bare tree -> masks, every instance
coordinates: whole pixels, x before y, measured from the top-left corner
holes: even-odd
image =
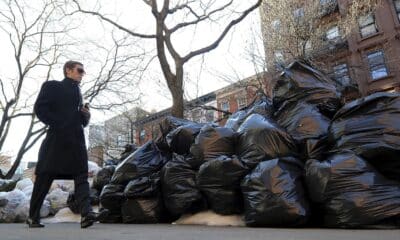
[[[359,17],[364,15],[374,10],[380,0],[348,1],[343,9],[338,9],[339,6],[337,0],[306,0],[302,1],[292,0],[285,1],[273,0],[263,1],[261,14],[263,37],[266,52],[267,66],[271,69],[293,59],[303,59],[314,65],[324,68],[329,55],[334,53],[345,42],[344,40],[358,25]]]
[[[248,7],[243,10],[239,10],[238,5],[234,0],[218,1],[213,0],[201,1],[186,0],[184,1],[175,1],[172,3],[168,0],[159,1],[153,0],[143,0],[143,2],[149,6],[155,21],[156,28],[154,34],[147,34],[136,32],[99,12],[83,9],[78,1],[74,0],[79,12],[96,16],[104,21],[129,34],[133,37],[155,40],[157,55],[165,80],[172,96],[173,103],[172,108],[172,115],[178,117],[183,117],[184,107],[184,65],[190,60],[195,57],[206,53],[216,48],[226,36],[228,32],[261,4],[262,0],[258,0]],[[229,17],[231,18],[222,29],[218,37],[203,47],[188,52],[184,54],[178,52],[177,45],[173,40],[172,36],[177,33],[197,26],[204,23],[211,24],[216,24]],[[175,23],[171,24],[171,19],[184,19]]]
[[[0,178],[12,178],[19,166],[25,153],[31,149],[46,132],[47,128],[37,119],[33,111],[33,102],[38,92],[40,84],[51,79],[55,68],[59,68],[61,63],[65,59],[84,59],[96,66],[90,66],[94,74],[88,76],[89,80],[82,86],[86,100],[91,103],[94,109],[106,110],[132,104],[138,100],[140,93],[135,89],[149,63],[145,61],[146,52],[132,41],[123,36],[119,37],[112,35],[112,42],[108,45],[100,45],[77,38],[73,36],[82,20],[78,21],[65,14],[60,7],[62,3],[52,0],[37,0],[32,8],[32,1],[0,0],[0,37],[8,38],[8,45],[3,45],[3,49],[11,49],[13,61],[7,64],[10,68],[0,74],[0,152],[4,152],[4,145],[8,139],[13,138],[26,128],[26,133],[22,136],[22,141],[14,158],[13,164],[6,174],[0,173]],[[85,49],[90,46],[96,50],[96,54],[83,56],[84,51],[76,50],[80,46]],[[22,119],[17,123],[21,126],[16,126],[16,119]]]

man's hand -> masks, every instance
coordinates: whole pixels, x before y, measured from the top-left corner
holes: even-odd
[[[91,116],[90,111],[88,107],[89,106],[84,105],[81,109],[82,110],[80,110],[83,117],[83,122],[84,120],[83,125],[86,126],[88,124]]]

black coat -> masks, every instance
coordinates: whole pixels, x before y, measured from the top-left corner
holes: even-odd
[[[49,126],[47,134],[40,148],[38,161],[35,172],[37,175],[42,174],[49,174],[56,178],[70,179],[80,174],[88,172],[88,159],[83,128],[90,121],[79,111],[82,104],[82,97],[77,83],[67,78],[62,81],[48,81],[43,84],[35,104],[34,109],[36,115],[43,123]]]

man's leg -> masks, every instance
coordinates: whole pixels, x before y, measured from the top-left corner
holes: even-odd
[[[50,188],[53,181],[52,177],[48,175],[37,175],[35,180],[31,198],[30,203],[29,218],[35,221],[39,222],[40,220],[40,210],[44,200]]]
[[[89,174],[85,173],[79,175],[74,178],[75,190],[75,196],[78,202],[82,217],[86,216],[88,213],[92,211],[92,208],[90,204],[90,192],[88,180],[88,175]]]

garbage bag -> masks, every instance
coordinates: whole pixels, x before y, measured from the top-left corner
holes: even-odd
[[[3,206],[7,205],[8,201],[7,197],[8,193],[9,192],[0,192],[0,207],[5,207]]]
[[[310,196],[313,202],[320,204],[323,210],[324,218],[324,224],[331,227],[355,228],[378,224],[385,220],[396,217],[400,220],[400,183],[387,179],[377,171],[366,161],[352,152],[346,151],[331,156],[324,161],[310,160],[306,163],[306,180]]]
[[[303,177],[304,165],[300,160],[290,157],[285,157],[261,162],[253,171],[244,178],[241,184],[241,188],[244,196],[245,218],[246,225],[250,226],[265,227],[269,226],[280,227],[287,227],[303,225],[307,222],[310,214],[309,205],[304,187],[304,181]]]
[[[25,188],[31,186],[33,186],[33,183],[31,179],[29,178],[25,178],[21,180],[16,183],[16,188],[22,191]]]
[[[159,195],[161,188],[160,181],[161,175],[161,171],[152,174],[151,175],[142,177],[137,179],[131,180],[125,188],[124,193],[125,197],[128,198],[146,198],[153,197]]]
[[[93,188],[98,189],[96,190],[101,191],[104,186],[109,183],[110,183],[112,176],[115,170],[115,166],[113,165],[108,165],[99,170],[93,179]]]
[[[160,130],[162,134],[163,137],[166,137],[168,133],[177,128],[184,125],[192,124],[196,124],[196,123],[185,119],[175,118],[177,117],[168,116],[160,122]]]
[[[15,210],[15,211],[17,218],[14,222],[25,222],[28,217],[29,217],[30,199],[31,198],[26,198],[21,201],[21,202],[17,207]],[[46,200],[45,200],[42,205],[40,211],[40,217],[43,218],[44,218],[50,215],[51,211],[50,202]]]
[[[161,170],[165,163],[169,161],[169,157],[158,150],[153,141],[149,141],[133,153],[117,166],[111,180],[111,183],[116,184],[126,184],[130,181],[150,174]]]
[[[184,156],[174,154],[173,159],[164,166],[161,173],[161,180],[162,192],[165,206],[169,213],[174,217],[178,217],[185,213],[191,213],[206,209],[206,202],[196,184],[196,171],[191,168],[189,164],[185,161]]]
[[[98,165],[98,164],[92,161],[88,161],[88,176],[91,177],[95,176],[100,169],[101,169]]]
[[[10,180],[0,179],[0,192],[8,192],[14,190],[15,187],[17,183],[15,180]]]
[[[123,203],[122,208],[122,217],[123,223],[160,223],[162,218],[163,212],[163,203],[162,199],[158,197],[152,198],[144,198],[128,199]]]
[[[61,209],[67,207],[67,202],[69,194],[69,192],[66,192],[60,189],[61,188],[56,188],[47,195],[46,198],[50,203],[51,209],[52,214],[54,214],[60,210]]]
[[[237,137],[236,133],[230,128],[220,127],[216,127],[208,124],[203,127],[200,132],[197,136],[194,143],[191,148],[190,151],[194,158],[198,159],[198,166],[194,166],[198,169],[202,163],[209,160],[214,159],[222,155],[231,156],[235,154],[235,148]]]
[[[236,112],[230,116],[225,124],[225,127],[230,128],[231,128],[235,131],[237,131],[241,125],[249,115],[257,113],[265,117],[272,117],[274,112],[274,109],[272,103],[269,99],[263,98],[247,108],[240,110]]]
[[[125,187],[124,185],[114,184],[108,184],[104,186],[100,195],[100,202],[101,206],[107,209],[112,213],[119,214],[120,216],[121,211],[121,207],[123,202],[125,199],[123,192]]]
[[[284,104],[275,114],[278,124],[284,128],[292,137],[296,142],[300,149],[302,158],[306,159],[315,158],[319,158],[326,151],[328,131],[330,124],[330,119],[324,116],[315,105],[299,102],[301,103]]]
[[[69,208],[72,212],[76,214],[80,213],[80,208],[79,201],[77,200],[74,192],[69,192],[69,195],[67,200],[67,204]],[[99,203],[99,192],[95,189],[91,188],[89,197],[90,199],[90,204],[93,205],[98,205]]]
[[[21,211],[17,212],[16,209],[18,209],[19,205],[23,204],[23,203],[26,198],[25,194],[20,190],[18,189],[13,189],[15,190],[6,193],[7,203],[5,206],[0,208],[0,223],[10,223],[23,222],[25,219],[22,218],[25,216],[21,216]]]
[[[285,101],[294,102],[304,102],[317,105],[316,106],[320,109],[322,113],[328,116],[332,116],[341,106],[341,96],[339,91],[335,82],[325,75],[315,69],[304,63],[299,61],[295,61],[283,70],[272,91],[274,104],[278,109]]]
[[[344,149],[351,150],[366,160],[385,176],[395,180],[400,181],[400,109],[400,94],[392,93],[377,93],[354,101],[347,104],[337,112],[333,120],[329,133],[331,138],[334,142],[336,151],[340,151]]]
[[[200,124],[194,123],[196,124],[189,124],[181,126],[175,129],[168,133],[167,137],[166,135],[166,140],[168,144],[171,151],[180,155],[189,154],[191,146],[204,124]]]
[[[279,157],[288,156],[295,156],[297,153],[297,146],[292,138],[284,129],[280,127],[272,120],[258,114],[251,114],[238,130],[239,135],[238,139],[237,152],[243,162],[251,169],[257,166],[262,161]]]
[[[250,170],[239,160],[237,156],[227,157],[229,156],[221,156],[217,158],[206,162],[200,167],[196,181],[199,188],[206,197],[209,207],[218,214],[227,215],[243,213],[243,199],[240,188],[240,183],[242,179]]]

